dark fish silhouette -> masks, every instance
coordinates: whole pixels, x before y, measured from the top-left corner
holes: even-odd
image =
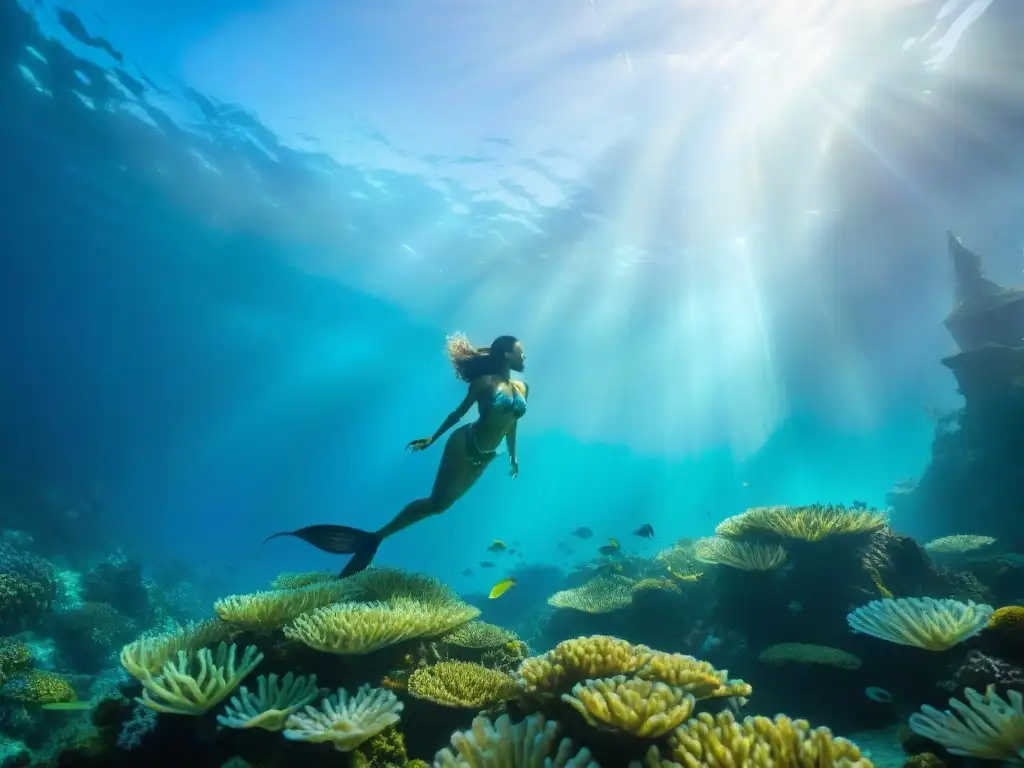
[[[858,500],[854,500],[851,505],[851,509],[856,510],[860,510],[862,511],[867,510],[868,506],[866,502]]]
[[[586,527],[580,527],[573,531],[572,535],[577,537],[581,539],[590,539],[593,535],[593,531]]]
[[[603,546],[598,549],[599,553],[607,556],[611,556],[619,553],[620,546],[618,541],[613,538],[609,538],[609,544]]]
[[[506,544],[500,540],[495,539],[492,543],[487,549],[489,551],[493,553],[499,553],[504,551],[508,548]]]
[[[655,533],[652,525],[648,524],[644,524],[637,529],[633,531],[633,534],[640,537],[650,539],[654,537]]]
[[[468,568],[464,570],[463,569],[462,574],[464,576],[468,576],[472,575],[473,571]]]
[[[481,568],[494,568],[495,564],[491,562],[487,561],[481,561],[479,564]]]

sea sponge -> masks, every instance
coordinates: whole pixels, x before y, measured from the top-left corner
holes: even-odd
[[[4,696],[14,700],[29,704],[37,705],[77,701],[77,697],[74,690],[67,679],[59,675],[50,672],[34,670],[30,670],[7,681],[4,687]]]
[[[612,636],[595,635],[588,637],[580,637],[562,642],[542,656],[528,658],[520,666],[518,673],[520,685],[529,694],[545,694],[563,691],[574,684],[585,680],[633,674],[648,662],[654,652],[646,646],[636,645]]]
[[[411,695],[446,707],[484,709],[515,698],[518,692],[515,679],[504,673],[472,663],[459,661],[445,661],[415,670],[408,679],[407,688]]]
[[[249,629],[276,629],[308,611],[351,599],[358,594],[358,590],[344,581],[335,580],[331,582],[317,583],[298,588],[228,596],[217,601],[213,607],[222,620],[232,625]]]
[[[453,733],[450,747],[437,752],[433,768],[600,768],[586,748],[576,753],[570,739],[564,739],[556,743],[559,729],[558,723],[546,720],[539,714],[528,717],[514,726],[508,715],[502,715],[493,724],[484,717],[474,718],[470,731]]]
[[[390,726],[398,722],[404,706],[390,690],[372,688],[367,684],[359,688],[355,696],[350,697],[345,690],[341,689],[321,702],[319,710],[309,705],[289,717],[283,735],[290,740],[316,743],[329,742],[340,752],[349,752]]]
[[[646,660],[636,671],[635,676],[640,679],[660,682],[692,695],[698,701],[710,698],[747,697],[752,693],[751,686],[742,680],[728,680],[728,670],[718,670],[711,664],[686,655],[652,651]]]
[[[1022,643],[1024,643],[1024,606],[1013,605],[1000,607],[994,611],[988,622],[988,630],[995,630],[1002,633],[1019,635]]]
[[[851,741],[833,736],[827,728],[811,728],[807,722],[778,715],[773,719],[765,717],[748,717],[738,723],[730,710],[714,715],[701,713],[676,730],[670,738],[670,760],[663,759],[657,747],[651,747],[644,762],[632,762],[630,768],[770,768],[809,766],[817,768],[872,768],[872,764]]]
[[[879,530],[888,524],[885,513],[875,510],[852,510],[840,505],[815,505],[804,506],[774,506],[753,508],[723,521],[715,528],[716,535],[731,538],[737,538],[758,534],[770,534],[785,538],[814,542],[833,536],[865,534]]]
[[[914,732],[943,746],[951,754],[988,760],[997,760],[1024,765],[1024,697],[1019,691],[1009,690],[1005,700],[996,693],[994,686],[989,685],[984,695],[971,688],[964,689],[967,705],[957,699],[948,700],[952,711],[941,711],[925,704],[920,712],[910,716],[909,725]]]
[[[177,658],[180,651],[196,651],[201,648],[216,645],[229,637],[230,627],[217,618],[205,621],[181,626],[171,632],[159,634],[144,634],[131,643],[123,646],[120,656],[120,661],[125,670],[136,679],[141,680],[148,674],[157,674],[167,662]]]
[[[5,681],[30,665],[32,660],[32,653],[26,644],[9,637],[0,637],[0,685],[3,685]]]
[[[470,621],[442,637],[441,641],[450,645],[471,649],[486,649],[497,648],[519,639],[515,633],[493,624],[480,621]]]
[[[924,545],[924,549],[930,552],[938,554],[960,554],[981,549],[995,543],[996,539],[992,537],[979,535],[951,535],[932,540]]]
[[[216,717],[221,726],[239,729],[259,728],[267,731],[276,732],[282,730],[288,717],[299,709],[311,703],[321,692],[316,683],[316,675],[295,677],[290,671],[280,680],[275,673],[268,676],[259,675],[257,694],[250,693],[245,686],[241,687],[238,695],[231,698],[223,714]]]
[[[822,645],[805,643],[779,643],[763,649],[759,655],[758,660],[764,663],[773,664],[795,663],[816,664],[850,670],[857,670],[862,664],[860,658],[855,655],[837,648]]]
[[[894,643],[935,651],[946,650],[983,631],[994,612],[992,606],[948,599],[916,598],[874,600],[848,614],[848,622],[852,630]]]
[[[578,587],[557,592],[548,599],[548,604],[559,609],[570,609],[592,614],[600,614],[609,613],[626,607],[633,602],[632,581],[623,577],[615,576],[601,576],[593,579]]]
[[[205,647],[196,652],[180,650],[177,655],[177,664],[169,661],[164,664],[160,675],[155,677],[146,671],[140,680],[143,686],[143,695],[135,701],[161,713],[199,716],[210,710],[230,694],[239,684],[264,658],[255,646],[248,646],[243,653],[241,661],[237,662],[237,645],[229,645],[221,642],[215,654]]]
[[[695,543],[695,558],[701,562],[727,566],[746,571],[765,571],[777,569],[787,560],[788,555],[785,549],[778,545],[765,545],[734,541],[717,536],[699,539]]]
[[[642,738],[657,738],[671,731],[689,718],[694,708],[695,698],[681,690],[658,682],[646,681],[620,675],[611,678],[587,681],[574,686],[570,694],[563,694],[561,698],[583,716],[590,725],[599,728],[618,731]]]
[[[426,603],[407,598],[397,598],[387,602],[334,604],[301,615],[283,629],[285,636],[320,651],[339,654],[366,654],[387,646],[410,639],[442,635],[477,617],[481,611],[464,603],[451,601]]]

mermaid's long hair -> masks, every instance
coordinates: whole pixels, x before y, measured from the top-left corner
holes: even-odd
[[[512,350],[518,340],[515,336],[499,336],[488,347],[475,347],[463,333],[457,332],[446,337],[446,348],[456,376],[466,382],[485,376],[502,372],[506,367],[505,355]]]

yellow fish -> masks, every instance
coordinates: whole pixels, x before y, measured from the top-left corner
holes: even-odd
[[[609,544],[601,547],[598,550],[600,554],[609,556],[618,552],[620,547],[619,542],[614,538],[608,538]]]
[[[516,580],[513,578],[507,578],[501,581],[500,581],[493,586],[489,594],[489,599],[495,599],[501,596],[509,589],[516,584]]]
[[[507,549],[507,545],[500,540],[495,539],[487,549],[488,551],[496,553],[504,551]]]

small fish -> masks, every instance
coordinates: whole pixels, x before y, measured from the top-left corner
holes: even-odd
[[[481,561],[479,564],[481,568],[494,568],[495,564],[489,561]]]
[[[517,551],[515,548],[509,548],[507,551],[509,555],[515,555]]]
[[[495,599],[501,596],[509,589],[516,584],[516,579],[509,577],[498,582],[493,586],[489,594],[489,599]]]
[[[867,503],[863,501],[859,500],[854,500],[851,505],[851,509],[858,510],[862,511],[867,510]]]
[[[493,553],[499,553],[504,551],[508,548],[506,544],[500,540],[495,539],[492,543],[487,549],[489,551]]]
[[[586,527],[582,527],[575,529],[571,534],[581,539],[590,539],[593,535],[593,531]]]
[[[654,530],[652,525],[648,524],[644,524],[637,529],[633,531],[633,535],[649,539],[654,538]]]
[[[623,572],[623,566],[618,563],[606,563],[595,567],[595,573],[599,576],[607,577]]]
[[[462,575],[465,576],[471,576],[473,572],[471,569],[467,568],[462,571]]]
[[[609,538],[609,544],[603,546],[598,549],[600,554],[610,556],[618,553],[620,548],[619,542],[613,538]]]

